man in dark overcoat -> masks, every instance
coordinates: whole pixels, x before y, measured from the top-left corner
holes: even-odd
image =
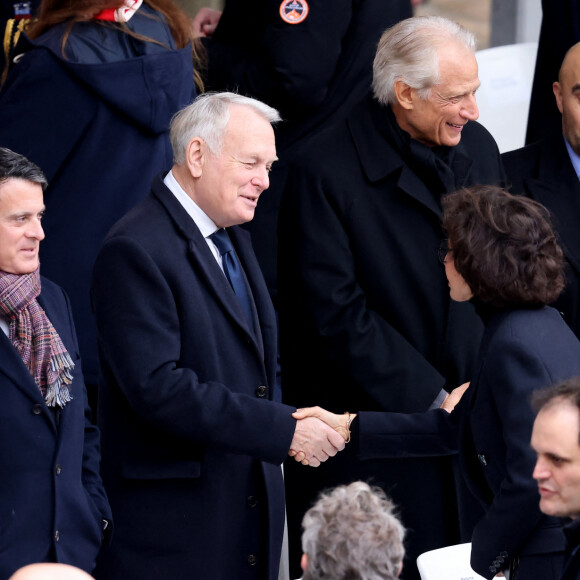
[[[276,111],[258,101],[230,93],[204,94],[174,117],[170,131],[175,163],[170,173],[155,180],[150,194],[111,229],[96,262],[92,289],[103,374],[99,395],[99,419],[103,432],[103,477],[116,519],[116,532],[94,575],[105,580],[140,578],[166,580],[277,579],[284,526],[284,493],[281,464],[290,450],[305,449],[314,467],[344,446],[344,440],[321,422],[298,423],[290,416],[295,408],[270,401],[276,366],[276,324],[272,306],[247,234],[236,225],[252,219],[259,196],[268,186],[268,173],[277,156],[271,123],[280,119]]]
[[[578,226],[580,219],[580,42],[567,51],[560,69],[559,80],[552,84],[556,103],[562,118],[543,139],[525,147],[502,155],[511,193],[527,195],[546,206],[552,214],[566,258],[566,288],[554,305],[561,313],[576,335],[580,337],[580,230]]]
[[[383,34],[374,63],[373,94],[356,107],[346,121],[316,138],[293,166],[284,195],[280,219],[279,277],[282,381],[284,401],[301,407],[317,404],[338,412],[355,409],[417,412],[441,405],[450,389],[469,380],[483,329],[470,304],[452,303],[443,269],[437,259],[437,249],[442,240],[440,196],[459,187],[479,183],[502,183],[503,172],[497,146],[487,131],[475,122],[478,116],[475,93],[479,85],[473,35],[455,24],[439,17],[406,19]],[[312,475],[289,462],[286,473],[291,562],[299,560],[299,521],[320,488],[367,478],[382,486],[401,508],[404,525],[408,528],[408,561],[403,568],[403,578],[419,578],[414,559],[423,551],[459,541],[458,518],[452,471],[448,458],[362,462],[344,454]],[[468,513],[459,515],[462,523],[471,520]],[[463,537],[469,537],[471,527],[466,523]]]
[[[41,223],[44,211],[43,191],[47,184],[45,176],[37,166],[21,155],[0,147],[0,389],[2,400],[0,409],[0,578],[7,579],[18,569],[34,562],[59,562],[73,565],[91,573],[104,539],[110,530],[111,513],[99,472],[99,433],[91,421],[75,332],[68,298],[60,287],[40,276],[39,247],[45,236]]]

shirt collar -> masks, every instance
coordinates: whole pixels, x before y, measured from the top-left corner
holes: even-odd
[[[194,221],[205,239],[219,229],[215,223],[207,215],[191,198],[183,189],[179,184],[171,171],[164,177],[164,182],[167,187],[174,195],[189,215]]]
[[[572,148],[564,136],[565,144],[572,164],[575,171],[580,180],[580,157]]]

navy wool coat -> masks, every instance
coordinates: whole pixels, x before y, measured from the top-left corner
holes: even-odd
[[[48,408],[28,369],[5,334],[0,332],[0,389],[2,396],[0,411],[0,579],[5,580],[17,569],[31,563],[54,560],[79,567],[89,572],[93,569],[102,541],[102,520],[112,518],[99,473],[99,436],[97,428],[91,424],[74,327],[68,301],[62,289],[42,277],[42,291],[38,300],[61,338],[75,364],[71,389],[72,400],[59,412]]]
[[[246,232],[234,226],[228,231],[252,289],[261,336],[251,333],[239,303],[195,223],[158,177],[149,196],[116,224],[107,237],[96,262],[92,288],[103,373],[99,396],[99,419],[103,433],[103,476],[117,522],[116,532],[95,576],[108,580],[133,578],[201,580],[277,578],[284,519],[284,491],[280,464],[287,455],[295,427],[293,408],[269,401],[275,376],[276,332],[274,312]]]
[[[536,310],[518,310],[499,312],[493,315],[486,326],[478,362],[468,390],[452,414],[437,409],[423,414],[360,413],[360,455],[363,460],[381,457],[410,457],[458,452],[463,475],[469,488],[485,510],[485,514],[475,527],[472,539],[471,563],[474,570],[485,578],[491,578],[498,572],[514,564],[518,567],[515,577],[524,580],[559,580],[565,547],[562,519],[545,516],[540,512],[537,485],[532,476],[536,458],[529,444],[535,416],[529,402],[533,390],[546,387],[580,373],[580,344],[554,308],[546,307]]]

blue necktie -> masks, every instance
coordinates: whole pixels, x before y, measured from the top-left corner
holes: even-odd
[[[253,328],[253,313],[251,305],[251,301],[246,284],[242,268],[238,258],[234,251],[231,241],[227,232],[224,228],[220,228],[216,232],[209,236],[218,249],[222,257],[222,263],[224,272],[234,291],[243,309],[251,328]]]

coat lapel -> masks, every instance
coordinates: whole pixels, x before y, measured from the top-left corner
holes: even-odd
[[[0,374],[4,374],[8,380],[26,396],[31,400],[31,405],[36,404],[40,405],[41,411],[56,430],[55,418],[47,406],[38,387],[28,369],[23,362],[18,353],[4,332],[0,331],[0,347],[2,364],[0,366]]]
[[[393,147],[380,127],[382,115],[386,115],[381,106],[372,100],[370,107],[368,101],[357,108],[347,122],[363,169],[369,181],[373,183],[385,178],[390,175],[398,173],[397,184],[400,190],[430,210],[440,219],[442,212],[433,195],[422,180],[407,165],[402,157]],[[461,142],[455,149],[455,163],[468,184],[473,161],[465,152]],[[371,132],[368,127],[374,127]]]
[[[188,259],[209,290],[227,313],[235,324],[241,328],[246,334],[263,359],[263,351],[249,322],[227,279],[221,270],[205,240],[195,223],[159,177],[153,184],[153,193],[166,209],[173,222],[175,227],[179,234],[188,240]],[[247,278],[251,279],[250,273],[246,271]],[[246,267],[242,260],[242,266]]]

